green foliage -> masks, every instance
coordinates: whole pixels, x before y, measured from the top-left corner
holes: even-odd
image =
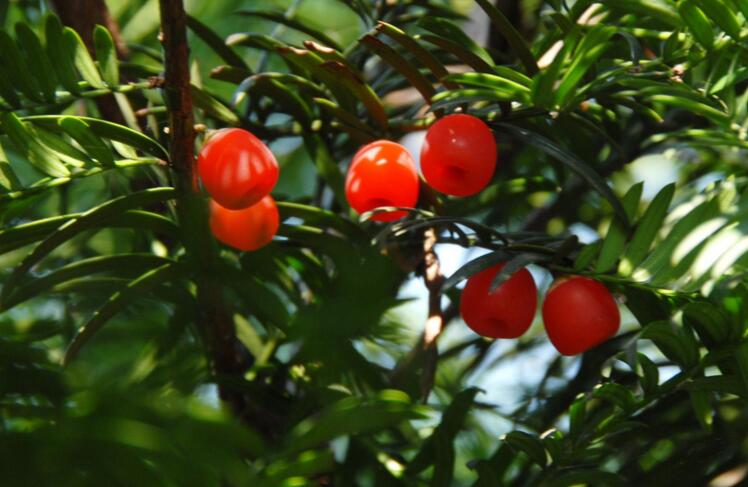
[[[102,26],[92,26],[93,49],[54,15],[42,16],[33,2],[0,3],[0,392],[0,467],[3,485],[345,486],[664,485],[676,478],[700,486],[746,462],[748,382],[748,308],[745,150],[748,100],[745,36],[748,3],[741,0],[634,0],[518,2],[520,18],[480,0],[456,12],[446,2],[280,1],[248,11],[246,1],[194,3],[188,23],[194,65],[191,92],[197,122],[211,128],[243,126],[271,144],[281,163],[279,238],[259,251],[241,254],[214,244],[208,235],[203,197],[195,201],[168,156],[168,112],[181,100],[162,89],[164,66],[155,33],[152,1],[109,1],[131,50],[128,60],[117,55],[117,36]],[[439,116],[458,111],[479,115],[495,130],[501,165],[490,186],[477,196],[456,200],[428,192],[406,218],[383,226],[352,215],[343,194],[345,166],[360,145],[379,138],[397,139],[425,129]],[[508,262],[491,284],[496,287],[515,270],[531,264],[546,287],[548,275],[584,274],[603,282],[620,297],[625,324],[618,336],[576,358],[557,357],[538,326],[511,344],[477,338],[455,322],[462,280],[498,262]],[[402,315],[408,304],[399,292],[413,277],[422,278],[424,231],[433,229],[440,244],[484,250],[447,275],[441,288],[448,328],[435,349],[424,345],[422,318]],[[215,326],[228,319],[229,357],[241,370],[225,370],[205,325]],[[464,30],[468,10],[476,8],[496,32],[489,44]],[[531,370],[518,391],[490,390],[492,370],[514,377]],[[675,167],[675,177],[655,182],[635,169],[644,164]],[[205,308],[216,295],[226,309]]]

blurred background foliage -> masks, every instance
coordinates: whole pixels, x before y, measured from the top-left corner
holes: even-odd
[[[66,19],[65,2],[0,1],[0,90],[2,125],[0,140],[0,473],[3,485],[495,486],[500,485],[738,485],[748,472],[746,444],[748,379],[745,195],[748,3],[743,0],[370,1],[366,0],[186,1],[197,121],[207,127],[244,126],[269,141],[283,169],[275,194],[284,219],[279,239],[260,251],[242,255],[221,247],[208,281],[225,305],[223,311],[237,332],[230,369],[216,367],[199,304],[204,287],[186,244],[204,229],[199,211],[184,216],[168,163],[167,109],[158,77],[163,75],[158,1],[107,0],[113,23],[89,35],[64,29],[52,14]],[[417,154],[423,131],[436,115],[462,109],[482,117],[496,130],[502,162],[491,186],[478,196],[459,200],[428,195],[405,221],[387,226],[358,221],[340,195],[342,175],[358,145],[378,137],[400,139]],[[619,336],[579,357],[560,357],[548,343],[539,316],[530,332],[517,341],[488,341],[469,332],[456,313],[462,279],[499,259],[530,267],[543,293],[555,275],[571,272],[593,275],[615,291],[625,313]],[[442,270],[448,278],[442,301],[447,324],[434,357],[421,352],[428,295],[421,276],[423,230],[437,227]],[[84,23],[93,12],[72,11]]]

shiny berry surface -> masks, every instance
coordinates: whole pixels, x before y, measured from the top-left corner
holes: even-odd
[[[359,214],[384,206],[414,207],[418,201],[419,187],[419,179],[414,160],[405,147],[392,141],[379,140],[362,147],[355,155],[348,171],[345,187],[346,197],[352,208]],[[399,219],[407,214],[402,211],[376,214],[372,219],[378,221],[391,221]]]
[[[521,269],[513,274],[492,293],[489,292],[492,280],[505,264],[501,263],[484,270],[472,276],[468,280],[462,293],[460,304],[460,312],[465,323],[474,331],[480,335],[493,338],[515,338],[524,334],[531,325],[537,309],[537,290],[534,280],[527,269]]]
[[[592,348],[615,335],[620,327],[620,313],[615,299],[603,284],[595,280],[578,276],[556,281],[547,293],[542,309],[543,321],[550,340],[560,353],[566,355],[575,355]]]
[[[235,209],[247,208],[268,195],[277,183],[279,172],[277,161],[267,146],[250,132],[242,129],[231,128],[220,130],[213,134],[203,146],[198,155],[198,171],[205,189],[215,201],[226,208]]]
[[[210,227],[215,238],[227,245],[242,251],[250,251],[259,249],[271,242],[279,227],[279,213],[274,199],[270,196],[266,196],[257,203],[247,208],[238,210],[227,209],[214,201],[210,201]]]
[[[420,161],[422,174],[429,186],[442,193],[455,196],[468,196],[478,193],[488,185],[492,178],[497,164],[497,147],[493,132],[481,119],[467,114],[452,114],[444,117],[435,122],[428,130],[422,147]]]

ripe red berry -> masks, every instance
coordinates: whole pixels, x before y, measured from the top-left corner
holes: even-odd
[[[257,250],[270,242],[277,231],[279,226],[279,215],[275,200],[270,196],[266,196],[257,203],[247,208],[236,210],[225,208],[214,201],[210,202],[210,226],[215,238],[229,246],[245,251]]]
[[[616,301],[606,287],[598,281],[580,276],[574,276],[566,279],[557,280],[551,287],[546,296],[542,309],[543,319],[547,333],[552,343],[561,354],[572,355],[581,353],[601,343],[617,333],[620,323],[620,314]]]
[[[476,274],[469,278],[463,291],[460,303],[460,312],[465,323],[474,331],[483,336],[495,338],[515,338],[521,336],[531,325],[537,309],[537,288],[531,275],[525,268],[514,273],[492,293],[489,292],[492,280],[500,270],[504,267],[505,263],[500,263]]]
[[[402,145],[386,140],[379,140],[362,147],[355,155],[348,171],[345,187],[346,197],[352,208],[360,214],[384,206],[414,207],[417,203],[419,190],[419,180],[417,170],[412,156]],[[388,213],[380,213],[371,218],[377,221],[392,221],[404,217],[407,212],[397,211]]]
[[[420,162],[422,173],[427,183],[437,191],[454,196],[468,196],[479,192],[487,186],[493,175],[497,162],[497,145],[492,130],[479,118],[464,114],[453,114],[440,119],[431,126],[427,132],[422,148]]]
[[[231,128],[220,130],[210,137],[199,152],[198,161],[198,171],[205,189],[213,199],[225,208],[234,209],[247,208],[267,196],[277,183],[279,172],[277,161],[268,147],[250,132],[242,129]]]

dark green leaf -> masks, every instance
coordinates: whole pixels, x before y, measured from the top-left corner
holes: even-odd
[[[367,398],[349,397],[337,402],[321,413],[319,417],[303,421],[292,430],[288,438],[289,442],[286,446],[285,453],[299,452],[316,446],[340,436],[365,433],[371,431],[377,431],[396,424],[407,419],[415,419],[423,416],[422,409],[412,403],[407,395],[401,391],[391,390],[380,391],[375,397]]]
[[[457,44],[482,60],[489,67],[494,64],[492,59],[486,50],[481,47],[462,30],[455,24],[445,19],[431,16],[425,16],[418,21],[419,27],[445,39]]]
[[[678,96],[666,95],[652,95],[648,97],[648,101],[663,103],[663,104],[682,108],[702,116],[710,120],[719,125],[729,125],[730,121],[730,116],[725,112],[712,107],[702,102],[689,99]]]
[[[632,392],[625,387],[619,384],[610,382],[599,385],[594,389],[593,394],[596,397],[607,401],[617,406],[622,410],[627,413],[633,410],[636,405],[636,400]]]
[[[686,338],[684,329],[676,330],[672,324],[665,322],[655,322],[647,325],[642,332],[641,337],[652,340],[662,352],[667,357],[685,368],[692,366],[698,361],[698,349],[693,345],[692,341]]]
[[[16,175],[12,169],[5,153],[0,145],[0,192],[5,192],[17,189],[19,188],[21,184]]]
[[[584,246],[577,256],[573,267],[577,272],[588,268],[599,253],[602,246],[602,240],[598,240]]]
[[[436,428],[433,434],[423,442],[423,445],[416,455],[407,466],[406,472],[415,475],[426,469],[437,460],[438,450],[447,451],[452,447],[455,437],[460,431],[480,389],[476,388],[468,388],[456,395],[443,414],[440,424]],[[449,481],[445,484],[442,476],[440,485],[449,485]],[[451,468],[447,475],[451,481],[452,472]]]
[[[63,117],[59,119],[59,123],[63,130],[80,144],[80,146],[103,166],[109,167],[113,167],[115,163],[114,156],[111,149],[98,137],[93,133],[87,123],[79,118],[71,117]]]
[[[4,309],[12,308],[22,302],[32,298],[59,284],[76,278],[104,272],[109,273],[130,273],[134,271],[143,271],[154,268],[169,262],[170,260],[150,254],[120,254],[118,255],[93,257],[75,262],[62,267],[41,277],[33,279],[16,290],[3,305]]]
[[[629,485],[625,478],[621,475],[614,473],[601,470],[597,470],[579,469],[557,475],[549,482],[546,485],[554,487],[561,487],[585,485],[588,486],[624,486]]]
[[[94,160],[84,151],[73,145],[74,141],[70,140],[64,133],[57,133],[40,127],[27,124],[27,127],[35,138],[53,152],[65,164],[78,168],[94,166]],[[76,177],[80,173],[75,172]]]
[[[714,34],[709,20],[701,9],[691,0],[682,0],[678,6],[678,10],[684,21],[698,43],[708,50],[712,49],[714,41]]]
[[[113,199],[85,212],[78,217],[65,223],[41,242],[13,271],[4,284],[0,298],[0,304],[4,303],[19,281],[29,270],[34,265],[65,241],[98,224],[128,210],[175,198],[176,192],[173,188],[154,188],[133,193]]]
[[[33,68],[35,72],[35,77],[46,101],[51,102],[55,100],[55,95],[57,83],[57,77],[52,63],[44,50],[38,37],[28,25],[22,22],[18,22],[15,27],[18,43],[25,53],[29,66]]]
[[[117,53],[113,39],[109,31],[103,26],[97,25],[94,30],[93,34],[96,57],[104,80],[109,86],[114,88],[119,85],[119,68],[118,64]]]
[[[75,117],[87,124],[94,133],[98,136],[125,144],[157,157],[168,160],[168,152],[156,141],[147,136],[142,133],[120,125],[107,121],[89,117]],[[39,116],[24,117],[24,120],[52,130],[60,130],[59,121],[62,116],[54,115],[43,115]]]
[[[580,37],[580,28],[576,25],[575,28],[565,35],[561,49],[555,56],[548,68],[538,73],[533,77],[532,92],[532,99],[537,106],[549,108],[553,108],[553,104],[555,97],[555,88],[561,75],[561,72],[567,60],[575,48]]]
[[[376,134],[372,128],[363,122],[354,114],[344,110],[337,104],[333,101],[323,98],[313,98],[313,101],[321,108],[332,116],[336,118],[341,125],[341,128],[351,134],[361,143],[368,143],[376,140]]]
[[[661,189],[652,201],[643,215],[637,224],[634,234],[623,255],[619,271],[622,275],[630,275],[639,265],[646,256],[660,229],[666,216],[675,191],[675,184],[668,184]]]
[[[106,303],[94,313],[90,320],[78,330],[78,333],[74,336],[65,353],[62,364],[67,364],[76,357],[80,350],[101,327],[135,300],[150,292],[155,288],[163,284],[184,276],[185,268],[180,263],[172,262],[149,271],[128,283],[124,289],[112,295]]]
[[[389,125],[389,120],[384,108],[382,101],[370,86],[346,65],[339,62],[332,61],[323,63],[321,67],[343,83],[348,88],[364,105],[372,117],[382,129],[387,129]]]
[[[663,241],[659,242],[654,249],[641,264],[639,269],[632,274],[636,280],[646,280],[658,275],[663,275],[670,269],[672,264],[671,259],[675,251],[687,238],[694,239],[705,239],[715,231],[703,232],[697,232],[700,226],[714,218],[718,212],[718,207],[716,201],[710,200],[698,205],[686,215],[677,221]]]
[[[458,83],[462,85],[480,88],[493,89],[502,94],[502,98],[521,101],[528,102],[530,93],[529,84],[530,80],[512,76],[514,79],[502,76],[485,73],[462,73],[447,76],[444,81]],[[505,70],[501,72],[506,75],[510,70]]]
[[[657,390],[659,386],[659,371],[657,365],[645,355],[639,352],[637,355],[639,367],[641,368],[641,372],[637,372],[640,376],[642,388],[646,396],[652,396]]]
[[[525,253],[518,254],[507,261],[503,268],[493,277],[489,287],[489,292],[493,292],[507,280],[516,272],[522,269],[529,264],[542,262],[551,260],[553,256],[527,252]]]
[[[507,261],[511,256],[504,251],[496,251],[477,258],[467,263],[461,267],[445,280],[441,292],[445,292],[453,287],[458,283],[463,280],[494,265]]]
[[[0,95],[5,103],[9,105],[12,108],[18,108],[22,105],[19,97],[15,90],[13,83],[4,69],[0,69]]]
[[[529,47],[518,31],[500,10],[493,3],[488,0],[477,0],[478,4],[487,14],[491,20],[494,27],[502,34],[522,63],[528,75],[532,76],[537,73],[538,67],[534,57]]]
[[[72,93],[78,93],[78,77],[73,62],[75,54],[74,46],[69,46],[63,35],[63,27],[58,17],[54,15],[49,15],[46,20],[45,27],[46,49],[49,60],[55,60],[52,64],[63,87]]]
[[[748,398],[743,382],[740,377],[734,376],[717,375],[705,377],[695,379],[685,384],[685,388],[690,391],[704,391],[736,395],[744,399]]]
[[[543,467],[547,464],[547,454],[544,445],[537,436],[521,431],[513,431],[505,435],[504,439],[515,451],[527,454],[531,461]]]
[[[744,18],[748,19],[748,0],[733,0],[736,5],[739,11],[742,13]]]
[[[745,396],[748,397],[748,343],[743,343],[735,350],[734,355],[735,361],[737,364],[738,371],[742,384],[742,390]]]
[[[311,128],[313,114],[307,102],[287,85],[286,79],[275,76],[268,76],[265,73],[251,76],[242,81],[235,91],[232,103],[234,106],[238,106],[244,98],[244,94],[250,95],[250,99],[262,96],[266,96],[271,99],[278,107],[294,117],[302,126],[304,129]],[[314,86],[314,83],[308,83]]]
[[[307,22],[303,22],[289,17],[280,12],[272,12],[266,9],[245,9],[237,12],[241,15],[252,17],[258,17],[276,22],[303,33],[341,52],[343,49],[338,43],[326,34],[311,27]]]
[[[400,29],[383,21],[379,21],[376,29],[396,42],[408,52],[415,56],[434,76],[437,80],[441,80],[446,88],[456,88],[448,82],[444,82],[443,78],[448,75],[448,71],[440,61],[431,53],[423,47],[414,39]]]
[[[618,9],[650,17],[670,26],[677,28],[681,26],[681,20],[670,3],[665,0],[602,0],[602,4]]]
[[[353,239],[362,238],[366,235],[359,226],[331,211],[313,206],[290,202],[283,202],[279,201],[277,204],[282,220],[291,217],[301,218],[306,224],[332,228]]]
[[[195,18],[188,15],[187,20],[187,24],[190,29],[217,54],[220,58],[231,66],[242,68],[249,71],[249,67],[239,55],[224,42],[222,38],[207,26]]]
[[[610,271],[621,256],[625,243],[627,235],[627,230],[624,224],[616,218],[611,223],[603,243],[596,263],[595,272],[601,273]],[[635,219],[643,188],[643,182],[639,182],[631,187],[621,200],[630,222]]]
[[[734,11],[732,6],[729,1],[721,0],[698,0],[698,4],[707,16],[711,19],[723,30],[736,41],[740,41],[741,37],[741,22]]]
[[[47,175],[54,177],[65,177],[69,175],[70,171],[55,155],[51,150],[39,142],[21,120],[13,113],[6,113],[3,118],[3,122],[2,127],[20,153],[24,155],[38,170]]]
[[[689,392],[691,403],[698,421],[704,431],[708,433],[712,431],[713,416],[714,412],[711,403],[711,392],[706,390],[690,390]]]
[[[310,155],[315,163],[320,176],[329,184],[339,204],[345,209],[348,205],[344,192],[344,178],[339,166],[330,153],[326,143],[321,136],[314,134],[310,134],[304,137],[304,142]]]
[[[392,48],[374,36],[366,35],[358,41],[371,51],[379,56],[410,82],[413,87],[417,89],[427,103],[430,103],[435,90],[429,81],[410,63]]]
[[[454,55],[455,57],[475,70],[481,72],[492,72],[492,64],[489,63],[480,56],[472,51],[464,45],[450,38],[425,34],[418,37],[437,46]]]
[[[105,84],[97,67],[90,55],[84,43],[76,31],[66,26],[63,30],[63,39],[67,46],[67,49],[74,52],[74,63],[76,68],[84,80],[88,82],[93,88],[105,88]]]
[[[683,308],[683,323],[693,328],[707,347],[713,347],[723,344],[729,340],[733,334],[731,328],[730,318],[726,314],[721,308],[709,302],[700,301],[689,303]]]
[[[518,92],[504,90],[494,89],[467,88],[440,92],[431,99],[433,100],[432,110],[473,102],[483,102],[487,101],[504,102],[513,101],[519,98]]]
[[[41,102],[45,99],[41,96],[39,86],[36,77],[33,76],[27,64],[22,57],[18,46],[6,31],[0,29],[0,62],[2,69],[7,75],[16,89],[32,100]]]
[[[211,116],[230,126],[238,126],[241,122],[237,114],[206,91],[191,84],[191,89],[192,99],[195,106],[205,111],[207,115]]]
[[[610,203],[613,209],[624,225],[629,226],[629,221],[625,209],[603,178],[591,167],[572,153],[555,144],[555,143],[541,135],[519,127],[504,123],[495,124],[510,133],[524,142],[537,148],[543,152],[561,162],[574,172],[586,182]]]
[[[597,25],[588,31],[582,38],[573,54],[571,63],[560,82],[556,91],[554,99],[556,105],[563,107],[567,106],[568,101],[572,99],[576,88],[586,73],[595,62],[609,46],[608,40],[615,34],[615,27],[609,26]]]

